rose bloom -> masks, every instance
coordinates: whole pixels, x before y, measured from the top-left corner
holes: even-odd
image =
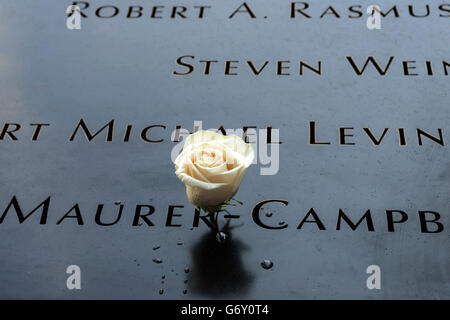
[[[208,207],[217,206],[231,199],[236,193],[244,177],[247,168],[252,164],[254,157],[254,153],[250,144],[246,143],[239,137],[235,135],[231,135],[225,136],[221,134],[210,131],[198,131],[186,138],[182,153],[179,154],[175,161],[176,176],[186,185],[186,191],[188,200],[196,207]]]

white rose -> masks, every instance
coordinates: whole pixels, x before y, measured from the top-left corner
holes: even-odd
[[[254,153],[252,147],[236,135],[231,135],[225,136],[221,134],[209,131],[198,131],[186,138],[182,153],[176,158],[175,163],[176,175],[186,186],[186,193],[189,201],[196,207],[207,207],[219,205],[226,201],[230,200],[236,193],[244,177],[247,168],[252,164],[254,157]]]

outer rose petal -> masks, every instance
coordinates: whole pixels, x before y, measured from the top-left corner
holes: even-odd
[[[233,185],[233,196],[236,192],[237,193],[239,187],[244,177],[246,172],[246,168],[244,168],[240,173],[240,174],[237,178]]]
[[[186,192],[188,200],[196,207],[211,206],[215,206],[220,204],[230,199],[234,195],[232,185],[223,185],[220,187],[210,190],[203,189],[199,187],[192,187],[186,184]]]
[[[187,186],[196,187],[206,190],[213,190],[219,188],[223,186],[227,186],[229,184],[221,183],[211,183],[202,181],[194,178],[188,175],[187,173],[177,170],[176,173],[177,177]]]

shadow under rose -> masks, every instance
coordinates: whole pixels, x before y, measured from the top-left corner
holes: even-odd
[[[231,294],[242,294],[247,292],[254,278],[244,267],[241,256],[244,251],[249,250],[247,246],[237,239],[232,239],[231,228],[228,223],[220,230],[228,236],[224,243],[219,243],[216,239],[216,232],[210,231],[203,235],[195,245],[191,249],[192,260],[191,269],[191,276],[189,282],[189,287],[192,292],[211,296],[212,297],[219,297]]]

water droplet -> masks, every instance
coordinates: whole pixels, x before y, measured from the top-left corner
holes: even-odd
[[[153,247],[153,250],[156,250],[160,248],[160,247],[161,246],[157,245]]]
[[[138,262],[137,266],[139,267],[140,265]]]
[[[164,284],[165,283],[162,279],[161,283]]]
[[[185,288],[183,291],[183,294],[186,294],[187,292],[187,290]]]
[[[279,225],[284,225],[285,224],[285,220],[284,222],[283,220],[279,222]]]
[[[160,278],[165,279],[165,275],[161,275],[163,276]]]
[[[188,284],[188,279],[184,280],[185,285],[187,282]]]
[[[153,258],[152,261],[159,264],[163,262],[162,259],[157,258]]]
[[[261,263],[261,267],[265,269],[271,269],[273,266],[273,262],[269,260],[263,260]]]
[[[183,245],[183,241],[182,243],[181,241],[176,244],[180,246]]]
[[[271,217],[273,214],[270,212],[269,212],[264,215],[267,217]]]
[[[171,272],[174,272],[174,269],[171,269]]]
[[[121,201],[115,201],[114,204],[116,205],[120,205],[121,203]]]
[[[184,271],[186,274],[189,273],[190,270],[187,266],[184,270]]]
[[[194,228],[190,228],[191,232]]]
[[[162,290],[161,288],[159,291],[159,295],[160,293],[162,295],[164,292],[163,288]]]
[[[218,234],[217,232],[216,239],[219,243],[225,243],[226,239],[227,239],[227,235],[225,233],[221,232],[219,232]]]

